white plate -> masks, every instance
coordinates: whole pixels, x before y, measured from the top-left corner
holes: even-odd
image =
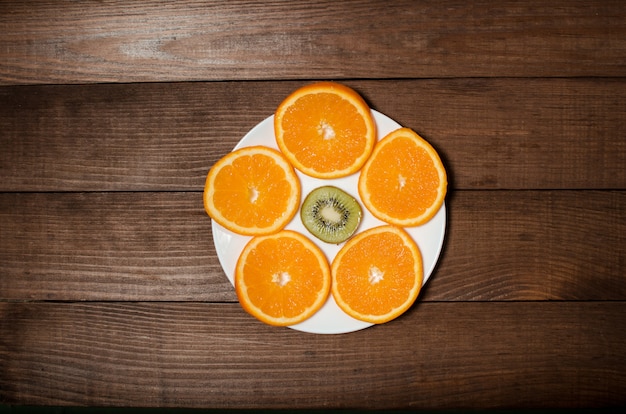
[[[354,319],[342,311],[335,302],[331,294],[329,299],[317,313],[305,321],[289,327],[299,331],[321,334],[336,334],[352,332],[372,326],[372,324]],[[427,282],[437,262],[442,248],[446,225],[446,210],[444,204],[435,216],[422,226],[405,228],[418,245],[422,253],[424,266],[424,284]],[[239,255],[251,237],[238,235],[212,221],[212,228],[214,243],[219,260],[230,282],[234,284],[234,272]],[[357,232],[381,225],[386,224],[372,216],[360,201],[357,188],[359,173],[337,179],[328,180],[313,178],[296,171],[301,182],[302,192],[302,199],[311,191],[319,186],[331,184],[342,189],[357,199],[361,203],[363,214],[362,220]],[[258,124],[244,136],[234,149],[261,144],[278,150],[274,136],[273,115]],[[298,213],[286,227],[306,235],[321,248],[331,262],[343,244],[337,245],[325,243],[310,235],[303,225]],[[398,123],[383,114],[372,110],[376,124],[379,140],[390,132],[400,127]]]

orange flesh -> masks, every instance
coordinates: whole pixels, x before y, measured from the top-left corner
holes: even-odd
[[[244,269],[243,281],[247,289],[247,293],[251,302],[266,314],[275,317],[286,317],[291,318],[297,316],[313,304],[323,286],[323,276],[319,266],[318,259],[298,242],[287,238],[275,240],[267,240],[258,244],[255,250],[248,255]],[[290,255],[285,255],[282,251],[288,251]]]
[[[303,165],[314,170],[323,167],[322,171],[344,170],[352,166],[355,161],[355,157],[361,154],[366,144],[365,136],[367,129],[362,117],[353,105],[336,95],[327,92],[302,96],[287,110],[283,116],[284,141],[287,148]],[[318,102],[325,102],[325,106],[319,107]]]
[[[265,323],[281,326],[292,325],[306,320],[321,308],[329,295],[331,278],[329,264],[323,252],[309,239],[301,234],[290,230],[284,230],[273,235],[252,238],[240,255],[235,272],[235,288],[242,307],[249,313]]]
[[[410,293],[418,282],[415,276],[415,260],[411,251],[404,244],[403,240],[395,234],[389,233],[383,233],[367,237],[347,251],[341,259],[341,265],[338,270],[335,277],[338,284],[337,288],[342,298],[356,312],[367,315],[385,315],[407,302],[410,298]]]
[[[371,203],[380,210],[391,216],[403,219],[420,215],[436,201],[439,182],[439,176],[431,157],[423,148],[415,146],[408,138],[398,138],[393,142],[381,149],[377,156],[380,160],[371,166],[368,175],[368,181],[367,185],[369,190]],[[399,152],[403,156],[398,156]],[[419,170],[419,174],[414,173]]]
[[[283,169],[276,165],[272,158],[259,154],[236,159],[231,165],[224,166],[216,176],[216,185],[213,200],[216,207],[227,219],[236,222],[241,226],[248,227],[269,227],[277,220],[277,212],[287,211],[288,205],[287,201],[292,189],[285,177]]]

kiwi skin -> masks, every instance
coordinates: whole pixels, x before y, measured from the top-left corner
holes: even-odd
[[[319,239],[327,243],[339,244],[343,242],[353,235],[357,228],[362,217],[362,210],[357,200],[346,192],[334,186],[323,186],[315,189],[308,194],[303,203],[300,211],[302,222],[310,233]]]

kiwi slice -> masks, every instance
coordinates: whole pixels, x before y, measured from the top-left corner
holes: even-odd
[[[348,239],[356,230],[360,222],[362,215],[362,211],[360,206],[356,199],[337,187],[331,186],[323,186],[313,190],[308,194],[303,203],[301,209],[301,219],[305,227],[316,237],[325,242],[338,244]]]

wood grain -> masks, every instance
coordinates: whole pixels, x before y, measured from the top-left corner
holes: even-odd
[[[167,193],[0,193],[0,264],[0,300],[60,300],[237,301],[233,290],[219,264],[211,237],[210,220],[203,210],[201,192]],[[444,249],[439,265],[420,298],[425,301],[566,300],[626,300],[626,286],[623,282],[623,270],[626,265],[623,247],[626,243],[626,193],[622,191],[462,191],[452,193],[448,200],[449,221]]]
[[[1,299],[71,300],[235,300],[234,293],[219,264],[212,241],[210,221],[202,207],[202,193],[7,193],[0,194],[2,233],[0,255],[3,269],[0,278]]]
[[[326,336],[300,333],[286,328],[275,328],[258,323],[233,304],[131,303],[0,303],[0,400],[6,403],[105,406],[155,406],[233,408],[385,408],[436,409],[455,408],[566,408],[623,406],[626,402],[626,312],[625,302],[580,303],[530,302],[498,303],[439,303],[423,303],[393,322],[351,334]]]
[[[455,0],[378,2],[374,1],[297,1],[284,8],[284,2],[209,2],[188,0],[179,2],[147,1],[130,4],[121,1],[99,2],[44,1],[4,2],[0,5],[0,50],[4,51],[0,65],[1,84],[170,81],[177,80],[223,80],[329,78],[405,78],[518,76],[523,77],[584,76],[622,76],[626,70],[626,8],[621,1],[583,2],[534,0],[521,3],[513,1],[464,3]]]
[[[464,2],[456,0],[338,1],[105,1],[36,0],[27,2],[0,1],[0,404],[7,406],[167,407],[229,409],[458,409],[613,408],[626,406],[626,167],[626,2],[549,0]],[[207,171],[256,124],[270,115],[287,94],[301,85],[320,79],[338,80],[359,91],[372,108],[417,131],[436,147],[448,170],[447,233],[440,263],[413,308],[393,322],[346,335],[316,335],[266,326],[244,312],[219,263],[201,197]]]
[[[221,82],[158,84],[0,87],[0,191],[197,191],[202,189],[207,171],[214,162],[228,152],[251,128],[271,114],[288,93],[307,82]],[[416,130],[433,144],[444,158],[451,186],[457,189],[623,189],[626,182],[626,142],[621,134],[626,128],[626,82],[623,78],[601,79],[465,79],[447,80],[350,81],[346,83],[362,93],[373,108]]]

